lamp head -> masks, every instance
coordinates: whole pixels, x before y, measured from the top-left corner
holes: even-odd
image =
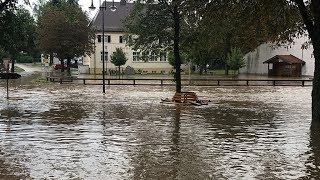
[[[90,7],[88,8],[91,10],[95,10],[96,8],[93,4],[93,0],[92,1],[92,3]]]
[[[118,9],[117,8],[114,3],[114,0],[112,2],[112,6],[109,7],[109,9],[113,12],[114,12]]]
[[[115,12],[117,9],[117,7],[113,5],[108,8],[113,12]]]

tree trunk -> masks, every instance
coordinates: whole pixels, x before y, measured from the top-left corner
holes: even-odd
[[[50,56],[50,65],[49,63],[50,67],[53,63],[53,57],[54,59],[53,54],[51,51]]]
[[[120,75],[121,76],[120,70],[120,66],[118,66],[118,69],[119,79],[121,79]]]
[[[181,92],[181,63],[179,47],[180,39],[180,17],[178,9],[178,5],[174,5],[173,10],[174,29],[174,52],[175,70],[174,77],[176,84],[176,92]]]
[[[203,67],[202,63],[199,67],[199,75],[202,75],[203,73]]]
[[[312,41],[313,43],[314,52],[315,62],[314,77],[313,81],[312,100],[312,121],[315,121],[320,122],[320,38],[318,38]]]
[[[305,4],[303,0],[295,0],[296,4],[298,5],[299,11],[302,17],[303,21],[311,39],[313,46],[314,50],[315,64],[312,95],[312,122],[320,122],[320,36],[319,38],[320,30],[320,1],[311,1],[311,10],[312,12],[309,11]]]
[[[227,58],[229,53],[231,53],[231,33],[227,33],[226,40],[225,44],[226,43],[225,49],[226,47],[225,52],[225,75],[229,75],[229,66],[227,64]]]
[[[11,59],[12,63],[11,72],[14,73],[15,71],[15,65],[14,67],[15,63],[15,60],[13,59]]]
[[[320,31],[320,1],[312,1],[312,9],[314,17],[314,26],[313,33],[311,36],[311,38],[314,50],[315,64],[312,95],[312,121],[315,122],[320,122],[320,35],[319,37]]]
[[[60,59],[61,67],[61,71],[63,74],[64,70],[64,59]]]
[[[67,58],[67,71],[68,75],[71,75],[71,69],[70,71],[71,63],[71,58]]]
[[[229,69],[227,63],[225,66],[225,75],[229,75]]]

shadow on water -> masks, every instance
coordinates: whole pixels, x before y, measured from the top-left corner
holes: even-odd
[[[52,108],[48,111],[46,111],[40,114],[41,119],[47,120],[46,121],[47,123],[68,124],[72,124],[76,123],[83,118],[88,116],[87,115],[86,110],[83,108],[81,103],[76,103],[72,101],[68,101],[64,102],[56,102],[55,108]]]
[[[28,179],[30,176],[26,168],[22,165],[21,164],[22,159],[16,158],[12,158],[14,159],[10,158],[15,155],[15,151],[10,151],[11,148],[14,149],[14,147],[8,146],[1,146],[0,149],[0,179]],[[16,120],[23,116],[23,113],[19,111],[16,107],[11,107],[7,105],[7,107],[3,109],[0,110],[0,116],[2,119],[1,121],[3,125],[7,125],[3,132],[7,133],[5,134],[1,133],[1,136],[6,136],[6,134],[10,134],[11,132],[12,126],[13,126],[20,123]],[[14,146],[13,143],[8,143],[13,146]],[[7,153],[9,150],[10,154]]]
[[[307,169],[307,173],[310,175],[304,179],[310,179],[314,178],[315,179],[319,179],[320,177],[320,140],[319,142],[320,134],[320,122],[312,122],[312,124],[310,130],[310,144],[309,144],[311,152],[309,152],[307,153],[311,155],[310,156],[307,161],[306,165]]]
[[[167,114],[165,119],[168,124],[164,127],[152,127],[152,124],[147,125],[148,127],[145,133],[137,132],[139,134],[136,138],[141,140],[141,144],[136,147],[135,152],[131,158],[132,170],[132,178],[135,179],[208,179],[209,175],[201,170],[208,165],[198,156],[199,150],[194,140],[186,136],[186,132],[182,132],[181,128],[190,128],[186,124],[185,110],[184,107],[178,105],[173,107],[166,107]]]

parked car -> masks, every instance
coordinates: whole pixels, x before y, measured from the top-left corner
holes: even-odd
[[[62,69],[62,65],[60,64],[56,64],[52,65],[52,68],[56,70],[61,69]],[[64,65],[64,69],[67,69],[68,67],[65,63]]]

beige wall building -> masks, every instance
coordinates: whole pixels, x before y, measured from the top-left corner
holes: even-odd
[[[127,46],[124,40],[124,32],[122,26],[122,22],[124,18],[128,15],[134,4],[132,3],[127,3],[123,0],[120,2],[114,2],[117,9],[115,12],[111,12],[109,8],[112,4],[111,2],[107,2],[107,4],[102,3],[102,7],[106,6],[107,8],[104,14],[104,31],[105,36],[104,40],[105,46],[105,59],[106,63],[105,66],[108,72],[111,70],[116,70],[116,68],[110,61],[110,55],[115,52],[118,47],[122,48],[125,53],[128,60],[124,66],[121,67],[125,68],[128,66],[132,67],[136,72],[153,73],[167,73],[172,70],[172,66],[169,64],[167,55],[165,54],[160,55],[150,54],[148,57],[148,61],[144,61],[139,58],[142,54],[138,51],[134,51],[131,47]],[[102,13],[100,8],[96,15],[93,19],[91,23],[95,27],[97,31],[95,39],[95,52],[89,56],[85,56],[84,59],[83,64],[88,66],[90,74],[102,74],[102,37]]]

